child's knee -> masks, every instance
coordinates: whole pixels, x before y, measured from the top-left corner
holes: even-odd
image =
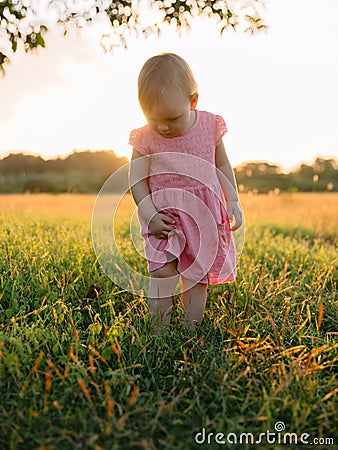
[[[176,262],[172,261],[172,262],[166,264],[160,268],[150,273],[152,279],[153,278],[162,278],[160,279],[167,278],[176,278],[180,275],[178,274],[176,266]]]
[[[173,295],[178,281],[179,275],[176,269],[176,264],[168,263],[155,271],[151,272],[151,280],[149,292],[149,297],[156,298],[160,298],[171,297]]]

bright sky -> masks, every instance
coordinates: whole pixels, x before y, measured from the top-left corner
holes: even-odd
[[[138,73],[146,59],[161,52],[168,51],[178,53],[186,59],[192,68],[199,86],[199,109],[221,114],[226,120],[229,132],[224,140],[233,166],[249,160],[263,160],[280,164],[286,169],[294,168],[300,162],[312,163],[316,156],[338,157],[338,26],[338,1],[334,0],[267,0],[263,14],[269,27],[268,32],[254,36],[228,31],[220,39],[218,27],[207,20],[197,20],[192,23],[192,32],[181,37],[166,26],[159,37],[128,40],[128,50],[121,48],[105,54],[99,44],[101,36],[107,29],[104,24],[69,34],[64,38],[62,31],[50,31],[46,37],[47,48],[33,54],[17,53],[7,68],[5,78],[0,79],[0,157],[17,150],[48,157],[67,154],[74,150],[114,150],[117,154],[130,156],[131,152],[128,142],[129,130],[143,125],[145,121],[138,106],[136,85]]]

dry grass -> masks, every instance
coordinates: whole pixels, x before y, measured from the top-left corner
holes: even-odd
[[[241,200],[247,223],[249,226],[255,223],[262,225],[276,225],[294,227],[309,227],[314,228],[318,231],[322,230],[329,231],[333,231],[337,229],[338,213],[338,193],[291,193],[293,194],[265,195],[250,195],[252,194],[241,195]]]
[[[298,446],[263,443],[256,447],[269,449],[300,448],[333,449],[338,441],[337,402],[338,323],[337,274],[337,194],[294,194],[275,196],[242,196],[247,226],[245,247],[239,262],[237,282],[228,288],[222,285],[210,287],[205,319],[196,333],[191,334],[179,324],[180,310],[175,310],[174,323],[166,335],[154,337],[151,331],[145,300],[120,288],[103,275],[92,248],[89,225],[95,196],[69,195],[13,195],[0,197],[0,447],[7,450],[135,450],[179,450],[220,447],[195,444],[194,437],[204,426],[209,433],[231,433],[239,438],[242,433],[251,433],[257,438],[268,429],[273,434],[277,422],[284,422],[288,433],[310,433],[309,443],[320,437],[322,445]],[[121,249],[127,253],[133,267],[140,267],[140,256],[133,251],[128,230],[121,231]],[[102,288],[97,298],[87,299],[88,286],[99,283]],[[254,447],[246,442],[222,447],[241,450]],[[129,196],[120,209],[127,212],[134,206]]]
[[[4,195],[0,195],[1,212],[13,212],[53,214],[90,216],[95,202],[96,197],[95,195],[61,194],[56,195],[50,194],[17,194]]]
[[[241,194],[241,201],[245,214],[247,225],[251,225],[255,223],[266,224],[300,226],[308,226],[326,229],[336,229],[338,213],[338,193],[293,193],[292,194],[266,195]],[[77,214],[90,216],[96,199],[96,195],[60,194],[56,195],[46,194],[13,194],[9,195],[0,195],[1,212],[10,211],[15,211],[31,213],[43,212],[44,213]],[[134,208],[133,200],[127,196],[125,204],[129,208]],[[116,199],[121,197],[116,193]]]

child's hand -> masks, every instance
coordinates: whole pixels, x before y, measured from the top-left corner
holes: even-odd
[[[234,224],[232,226],[230,231],[234,231],[238,229],[242,224],[242,219],[243,221],[242,214],[242,210],[240,206],[239,202],[233,201],[227,203],[227,211],[230,222]]]
[[[151,219],[149,223],[149,229],[150,231],[156,238],[161,239],[167,238],[169,233],[174,229],[174,220],[168,216],[159,212],[158,211]]]

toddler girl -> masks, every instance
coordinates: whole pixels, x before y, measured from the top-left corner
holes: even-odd
[[[198,98],[197,85],[189,65],[180,56],[170,53],[166,53],[150,58],[144,65],[138,77],[139,102],[148,124],[131,132],[129,143],[134,147],[130,169],[130,184],[133,197],[138,207],[138,212],[150,276],[148,304],[154,325],[169,324],[174,292],[180,276],[182,281],[181,299],[187,327],[194,329],[202,320],[205,309],[208,285],[229,282],[235,279],[236,254],[231,232],[242,226],[242,214],[234,174],[227,157],[222,139],[227,130],[223,117],[207,112],[196,110]]]

